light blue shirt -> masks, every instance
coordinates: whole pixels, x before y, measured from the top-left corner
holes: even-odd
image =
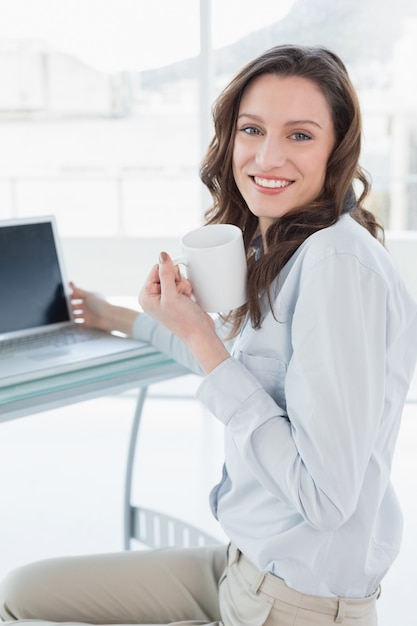
[[[212,508],[226,534],[259,569],[280,576],[292,588],[308,594],[324,596],[363,597],[373,593],[400,550],[403,518],[389,477],[402,411],[417,356],[417,307],[399,277],[386,249],[347,214],[335,224],[310,236],[287,263],[274,287],[274,314],[267,308],[261,328],[255,331],[248,322],[231,348],[232,356],[205,377],[198,391],[199,400],[225,425],[225,465],[222,479],[211,495]],[[202,372],[182,342],[143,313],[135,321],[134,336],[151,341],[158,348],[196,372]]]

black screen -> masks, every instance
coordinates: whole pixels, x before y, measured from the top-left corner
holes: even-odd
[[[70,320],[53,234],[51,223],[36,223],[5,226],[0,228],[0,333],[38,327]]]

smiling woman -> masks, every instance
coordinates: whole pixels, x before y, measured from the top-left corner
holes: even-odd
[[[417,305],[407,290],[382,242],[383,229],[364,204],[370,187],[359,164],[362,130],[359,103],[344,63],[334,52],[322,47],[279,45],[265,52],[246,65],[221,93],[213,109],[214,135],[201,168],[201,177],[213,197],[206,224],[233,224],[242,230],[247,263],[247,301],[232,311],[221,311],[214,318],[199,306],[191,279],[184,279],[168,254],[162,250],[138,296],[142,313],[112,305],[95,294],[73,285],[73,308],[86,325],[128,333],[147,342],[203,379],[196,396],[224,428],[224,466],[220,480],[210,493],[211,510],[228,539],[227,544],[52,559],[23,567],[8,576],[0,588],[0,617],[10,621],[33,619],[54,622],[162,624],[249,626],[328,626],[337,622],[375,626],[380,584],[401,548],[402,514],[389,476],[403,409],[417,357]]]
[[[362,597],[369,584],[360,577],[371,568],[358,562],[368,550],[364,534],[351,536],[348,516],[365,500],[355,500],[367,457],[372,459],[368,470],[389,473],[397,421],[388,418],[377,442],[388,442],[369,453],[381,389],[391,392],[381,368],[388,354],[408,372],[415,332],[405,353],[382,352],[377,336],[393,339],[383,328],[385,305],[406,298],[399,280],[397,291],[384,300],[373,261],[381,260],[380,270],[396,277],[377,238],[379,221],[398,234],[388,233],[388,245],[410,285],[416,289],[415,235],[399,230],[417,228],[417,77],[412,64],[417,55],[416,1],[399,0],[393,13],[391,0],[364,0],[352,7],[352,0],[299,0],[292,2],[221,0],[0,0],[0,217],[55,213],[72,277],[86,287],[113,295],[134,297],[161,249],[175,253],[181,234],[200,225],[211,198],[201,191],[197,168],[213,134],[209,113],[215,96],[245,63],[279,42],[322,43],[343,58],[360,97],[366,140],[360,162],[373,176],[372,190],[357,168],[357,128],[330,154],[326,193],[312,201],[304,178],[319,186],[321,167],[312,172],[302,158],[320,144],[324,127],[292,90],[294,113],[276,106],[273,115],[249,85],[245,92],[256,111],[246,109],[238,122],[229,110],[216,134],[222,152],[202,170],[215,204],[226,213],[209,212],[208,220],[237,222],[245,232],[252,294],[246,310],[234,312],[229,321],[237,334],[233,355],[236,371],[229,371],[229,358],[206,376],[200,393],[204,403],[217,415],[216,425],[227,432],[228,454],[222,486],[212,494],[213,509],[230,537],[255,566],[306,590],[314,577],[315,592],[327,594],[326,571],[335,587],[329,591],[346,596],[347,578],[359,570],[352,593]],[[415,513],[410,517],[409,479],[413,441],[404,431],[409,456],[397,455],[396,487],[407,515],[403,553],[384,580],[379,625],[406,624],[413,613],[413,573],[416,557]],[[40,524],[33,541],[38,553],[18,539],[2,571],[36,558],[91,551],[87,537],[84,546],[75,531],[56,539],[63,520],[57,511],[48,511],[49,526]],[[164,508],[170,497],[180,506],[191,501],[186,479],[177,484],[173,473],[167,500],[165,477],[157,484],[155,498]],[[133,331],[152,338],[160,349],[170,351],[163,339],[173,335],[146,314],[137,317]],[[389,559],[395,557],[400,517],[387,515],[384,506],[394,500],[390,485],[381,509],[383,521],[374,527],[385,532],[384,521],[394,518],[387,531],[393,545]],[[291,80],[275,76],[259,85],[264,98],[283,97]],[[211,334],[198,341],[196,332],[193,345],[210,350],[211,363],[227,355]],[[280,515],[286,511],[289,517],[269,526],[265,508],[277,501]],[[283,539],[273,556],[258,541],[257,530],[262,538]],[[290,215],[298,189],[303,192],[305,214]],[[308,567],[326,553],[329,559],[317,577]],[[47,494],[33,500],[40,519],[45,515]],[[371,539],[381,571],[388,553]],[[346,236],[361,242],[356,266]],[[372,489],[365,506],[376,511],[379,489]],[[202,430],[200,434],[207,447],[203,464],[209,466],[212,451]],[[320,552],[318,540],[326,535],[335,542]],[[5,505],[1,518],[14,529],[13,518]],[[168,402],[167,420],[174,431],[177,425]],[[115,544],[94,544],[93,550],[117,548]],[[341,141],[347,129],[336,127],[336,141]],[[306,531],[299,542],[291,524]],[[39,599],[50,584],[39,581]],[[402,329],[405,320],[394,319],[391,327]],[[299,276],[300,298],[291,291]],[[83,420],[73,440],[85,435]],[[332,102],[334,88],[320,95]],[[95,297],[85,290],[85,308]],[[10,502],[16,516],[17,489]],[[304,86],[311,90],[311,77],[303,76]],[[405,374],[394,398],[406,387]],[[387,537],[378,536],[379,545],[387,547]],[[170,276],[169,260],[160,271]],[[295,541],[284,541],[283,527]],[[366,202],[376,221],[362,209]],[[332,213],[335,198],[340,217]],[[14,535],[3,531],[4,542]],[[337,115],[332,126],[346,118]],[[273,460],[265,466],[262,454]],[[306,274],[296,274],[302,263]],[[278,116],[287,111],[287,122]],[[336,247],[345,240],[346,250]]]

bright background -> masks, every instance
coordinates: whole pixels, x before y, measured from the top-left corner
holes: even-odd
[[[363,163],[374,179],[371,206],[384,222],[403,272],[415,289],[417,202],[417,8],[413,0],[325,0],[211,0],[0,0],[0,219],[52,213],[56,216],[70,278],[133,305],[140,285],[162,244],[174,252],[181,234],[200,223],[208,202],[198,178],[198,167],[210,136],[210,107],[216,95],[238,69],[253,56],[275,44],[287,42],[324,44],[336,50],[346,62],[359,94],[364,115]],[[16,565],[49,556],[121,549],[121,509],[124,463],[135,395],[127,392],[0,425],[0,578]],[[197,380],[189,378],[155,386],[147,403],[140,442],[135,491],[137,502],[184,518],[221,537],[221,532],[208,511],[207,494],[221,472],[222,430],[193,398]],[[415,390],[406,408],[392,476],[406,517],[403,550],[387,578],[379,604],[380,626],[414,626],[413,598],[417,547],[416,520],[417,430]]]

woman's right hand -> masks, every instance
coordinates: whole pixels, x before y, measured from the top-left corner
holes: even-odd
[[[96,293],[84,290],[76,286],[74,283],[70,282],[71,291],[71,301],[73,317],[77,322],[89,327],[92,327],[109,332],[114,329],[111,326],[110,304],[100,295]]]
[[[102,296],[93,292],[81,289],[71,282],[71,301],[73,316],[76,321],[86,326],[96,328],[108,332],[116,331],[132,337],[133,324],[139,313],[137,310],[113,304],[109,302]]]

